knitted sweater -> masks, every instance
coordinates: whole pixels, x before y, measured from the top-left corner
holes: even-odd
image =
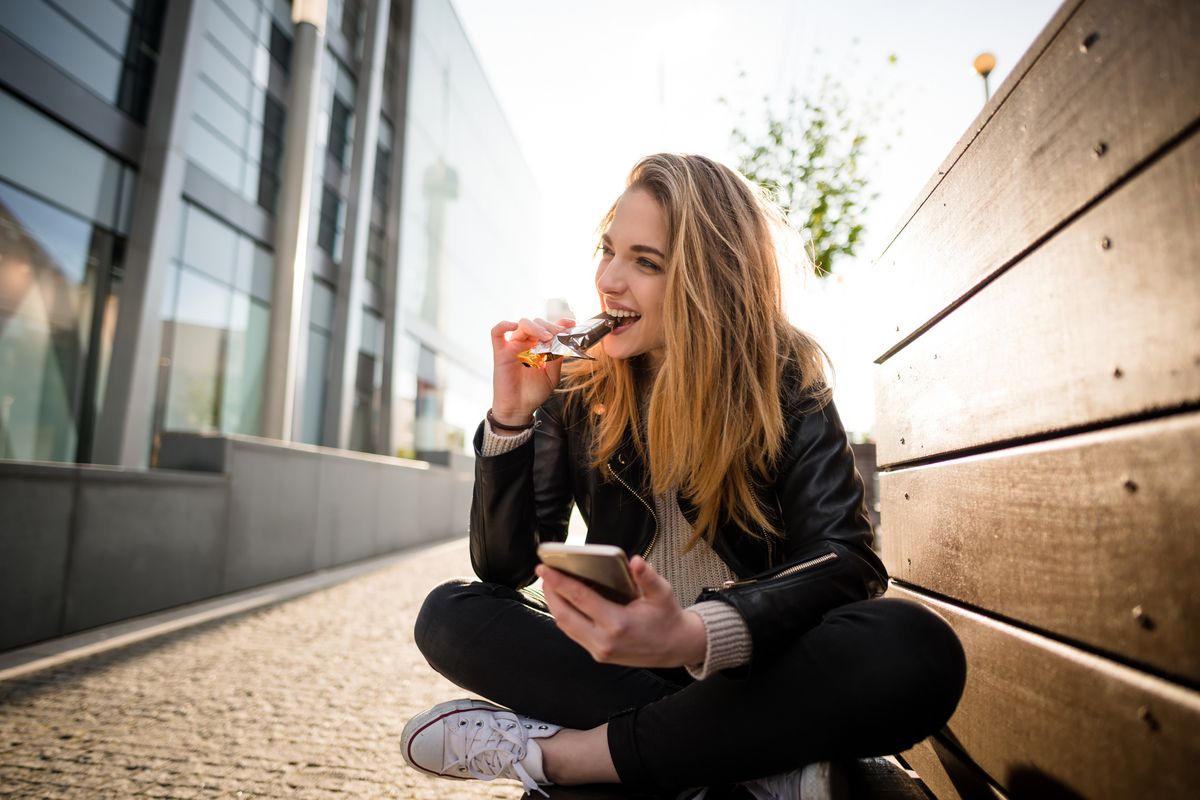
[[[698,615],[704,624],[706,633],[706,656],[700,664],[687,665],[688,672],[698,681],[718,671],[744,665],[751,660],[751,641],[748,629],[742,617],[732,605],[719,601],[693,602],[704,588],[718,586],[735,576],[706,541],[700,540],[688,552],[683,551],[694,530],[680,510],[675,491],[671,490],[653,499],[659,527],[659,539],[647,559],[650,565],[670,583],[676,598],[686,611]],[[482,457],[500,455],[522,445],[532,437],[533,431],[527,430],[515,435],[504,435],[493,430],[489,422],[485,422]]]

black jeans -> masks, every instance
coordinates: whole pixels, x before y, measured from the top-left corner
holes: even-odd
[[[897,599],[876,599],[849,604],[828,612],[820,623],[768,661],[693,682],[684,670],[657,670],[600,664],[558,629],[535,593],[480,582],[452,581],[435,588],[425,600],[415,626],[416,643],[432,667],[458,686],[522,714],[575,729],[589,729],[607,721],[610,753],[624,785],[667,788],[727,784],[790,770],[815,761],[894,754],[906,749],[943,726],[956,706],[965,680],[965,659],[957,636],[939,616],[915,603]]]

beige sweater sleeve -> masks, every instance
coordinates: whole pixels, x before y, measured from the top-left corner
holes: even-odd
[[[705,626],[707,642],[705,658],[701,663],[687,666],[688,671],[695,680],[702,680],[719,671],[745,665],[751,661],[752,646],[748,627],[738,611],[730,604],[717,600],[709,600],[692,605],[685,611],[699,615]]]
[[[481,451],[483,457],[499,455],[513,450],[527,442],[533,435],[532,428],[513,435],[505,435],[495,432],[489,422],[485,420],[484,425],[484,434]]]

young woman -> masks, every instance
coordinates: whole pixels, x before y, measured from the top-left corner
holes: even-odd
[[[571,320],[502,322],[493,328],[493,406],[474,437],[477,456],[470,534],[471,559],[480,582],[454,581],[432,591],[416,620],[416,642],[433,668],[461,687],[490,700],[451,700],[413,718],[402,735],[403,756],[420,771],[452,778],[516,778],[530,791],[540,784],[622,783],[654,792],[743,783],[759,798],[810,762],[900,752],[944,725],[957,703],[966,673],[962,649],[942,619],[914,603],[880,597],[888,576],[874,553],[862,486],[825,378],[821,348],[784,318],[769,206],[732,170],[701,156],[662,154],[641,160],[603,222],[595,282],[602,308],[621,322],[592,353],[597,359],[527,369],[516,354],[564,329]],[[627,605],[611,603],[577,580],[537,563],[537,543],[565,540],[572,503],[588,524],[588,541],[622,546],[643,596]],[[544,597],[527,586],[542,577]]]

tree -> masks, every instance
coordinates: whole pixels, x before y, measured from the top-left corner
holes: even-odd
[[[863,218],[868,204],[879,195],[868,192],[868,180],[862,168],[870,116],[851,113],[843,86],[826,75],[813,98],[793,91],[780,114],[769,97],[763,97],[765,127],[750,130],[744,126],[744,117],[731,133],[739,170],[751,181],[762,187],[778,205],[787,223],[801,234],[817,277],[828,276],[842,256],[854,257],[864,234]]]

